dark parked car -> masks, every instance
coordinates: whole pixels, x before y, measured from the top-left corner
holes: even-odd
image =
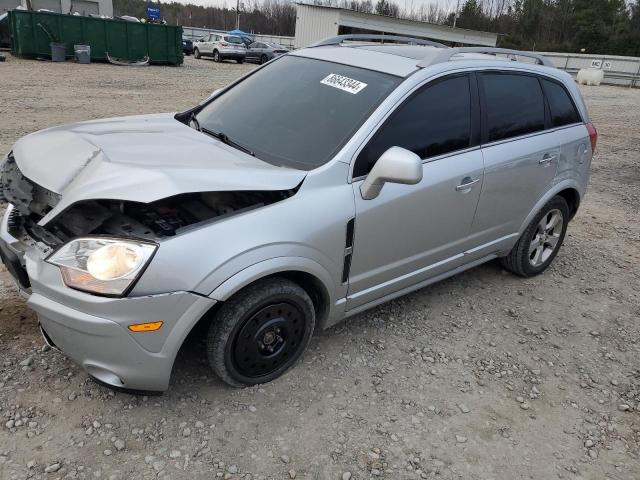
[[[262,64],[289,51],[286,47],[275,43],[265,42],[253,42],[248,46],[245,60],[255,62]]]
[[[192,40],[184,38],[182,40],[182,46],[183,52],[185,55],[189,55],[193,54],[194,50],[193,44]]]

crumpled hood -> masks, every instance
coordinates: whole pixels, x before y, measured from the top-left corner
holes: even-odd
[[[213,191],[286,190],[296,187],[306,176],[305,171],[271,165],[224,144],[175,120],[172,114],[154,114],[92,121],[50,128],[23,137],[13,147],[14,158],[23,175],[38,185],[61,195],[61,201],[42,223],[75,202],[90,199],[118,199],[145,203],[183,193]]]

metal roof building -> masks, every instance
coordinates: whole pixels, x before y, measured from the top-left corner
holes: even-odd
[[[353,11],[336,7],[296,3],[297,11],[295,30],[295,48],[305,47],[325,38],[341,34],[358,33],[377,33],[410,36],[465,45],[495,46],[497,41],[497,34],[486,32],[455,28],[423,22],[367,13]]]

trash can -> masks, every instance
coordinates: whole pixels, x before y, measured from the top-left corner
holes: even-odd
[[[54,62],[64,62],[66,59],[65,53],[66,49],[66,45],[62,43],[50,42],[51,56],[51,60]]]
[[[90,60],[91,50],[89,45],[74,45],[74,49],[75,57],[76,62],[82,64],[89,64]]]

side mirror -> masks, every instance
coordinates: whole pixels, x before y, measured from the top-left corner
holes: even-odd
[[[401,147],[393,146],[383,153],[365,179],[360,188],[362,197],[366,201],[377,197],[386,182],[412,185],[419,183],[422,179],[423,174],[422,161],[420,157],[414,153]]]

